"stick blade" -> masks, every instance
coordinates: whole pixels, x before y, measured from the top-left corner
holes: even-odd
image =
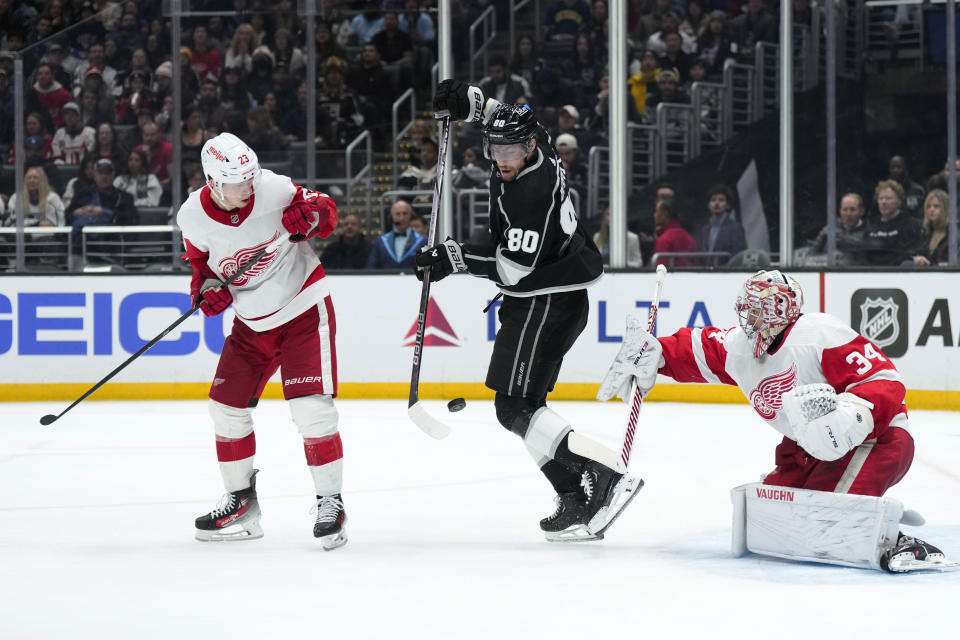
[[[419,427],[423,431],[435,439],[443,439],[450,435],[451,429],[448,425],[438,420],[429,414],[420,402],[418,401],[408,407],[408,415],[411,421]]]
[[[40,424],[44,426],[48,426],[58,419],[56,415],[48,414],[43,416],[40,420]]]

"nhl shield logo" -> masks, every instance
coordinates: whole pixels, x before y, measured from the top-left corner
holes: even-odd
[[[887,357],[902,357],[908,349],[908,301],[906,293],[902,289],[857,289],[851,298],[851,327],[883,350]]]
[[[860,305],[861,317],[859,331],[862,335],[882,348],[892,344],[897,340],[900,334],[900,328],[898,320],[898,306],[891,297],[883,298],[868,298]]]

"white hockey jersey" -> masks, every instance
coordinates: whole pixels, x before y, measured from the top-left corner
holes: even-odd
[[[792,428],[782,408],[782,394],[796,386],[815,383],[829,383],[837,393],[849,392],[873,403],[874,430],[868,438],[875,437],[891,425],[907,429],[907,411],[904,403],[905,389],[901,376],[892,363],[876,346],[834,317],[826,314],[803,314],[788,330],[776,350],[759,358],[753,357],[753,343],[739,327],[725,330],[712,327],[681,330],[672,336],[660,338],[665,363],[659,372],[680,382],[709,382],[736,385],[741,389],[758,415],[772,427],[790,439],[795,440]]]
[[[225,281],[255,254],[278,238],[289,235],[281,223],[283,210],[295,200],[310,201],[328,196],[299,187],[288,178],[264,169],[254,186],[254,195],[245,208],[226,213],[214,205],[208,186],[193,192],[179,209],[176,220],[183,233],[186,255],[194,271],[191,292],[195,300],[205,279],[212,278]],[[253,266],[229,287],[237,317],[254,331],[260,332],[277,327],[296,317],[329,295],[323,269],[314,251],[307,242],[281,244],[279,248],[262,256]],[[337,225],[336,208],[331,199],[332,213],[326,221],[321,219],[315,233],[326,238]]]
[[[96,138],[96,133],[92,127],[85,126],[75,135],[70,134],[63,126],[56,131],[51,144],[53,156],[57,164],[80,164],[84,156],[95,148]]]

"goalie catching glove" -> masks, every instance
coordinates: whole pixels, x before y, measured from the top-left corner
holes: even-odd
[[[794,432],[796,443],[815,458],[824,461],[834,461],[841,458],[854,448],[863,443],[873,430],[872,403],[850,393],[836,394],[833,388],[826,384],[809,384],[796,387],[782,395],[783,408]]]
[[[627,315],[627,327],[621,348],[603,380],[597,395],[597,400],[606,401],[617,395],[625,401],[630,400],[631,382],[635,380],[643,396],[646,396],[655,384],[658,371],[663,365],[662,348],[659,342],[646,328],[647,320],[639,314],[633,313]]]
[[[424,269],[431,268],[431,279],[434,283],[452,273],[463,272],[468,270],[463,258],[462,245],[448,237],[444,242],[430,247],[425,247],[415,258],[417,280],[423,281]]]

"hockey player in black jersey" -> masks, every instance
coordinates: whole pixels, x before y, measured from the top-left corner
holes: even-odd
[[[492,164],[490,184],[490,244],[460,243],[452,239],[425,249],[416,257],[418,273],[430,267],[433,282],[462,270],[494,281],[504,296],[499,312],[501,327],[497,334],[485,384],[496,392],[495,407],[499,423],[522,438],[527,448],[557,493],[555,512],[540,522],[548,540],[599,540],[643,484],[638,478],[620,474],[596,461],[574,454],[568,449],[569,422],[546,405],[546,396],[556,383],[562,360],[586,325],[589,305],[586,289],[603,275],[602,260],[597,248],[582,226],[570,200],[566,177],[549,136],[528,106],[503,104],[494,99],[485,99],[479,88],[454,80],[444,80],[438,87],[433,106],[438,117],[448,115],[453,119],[483,123],[483,151]]]

